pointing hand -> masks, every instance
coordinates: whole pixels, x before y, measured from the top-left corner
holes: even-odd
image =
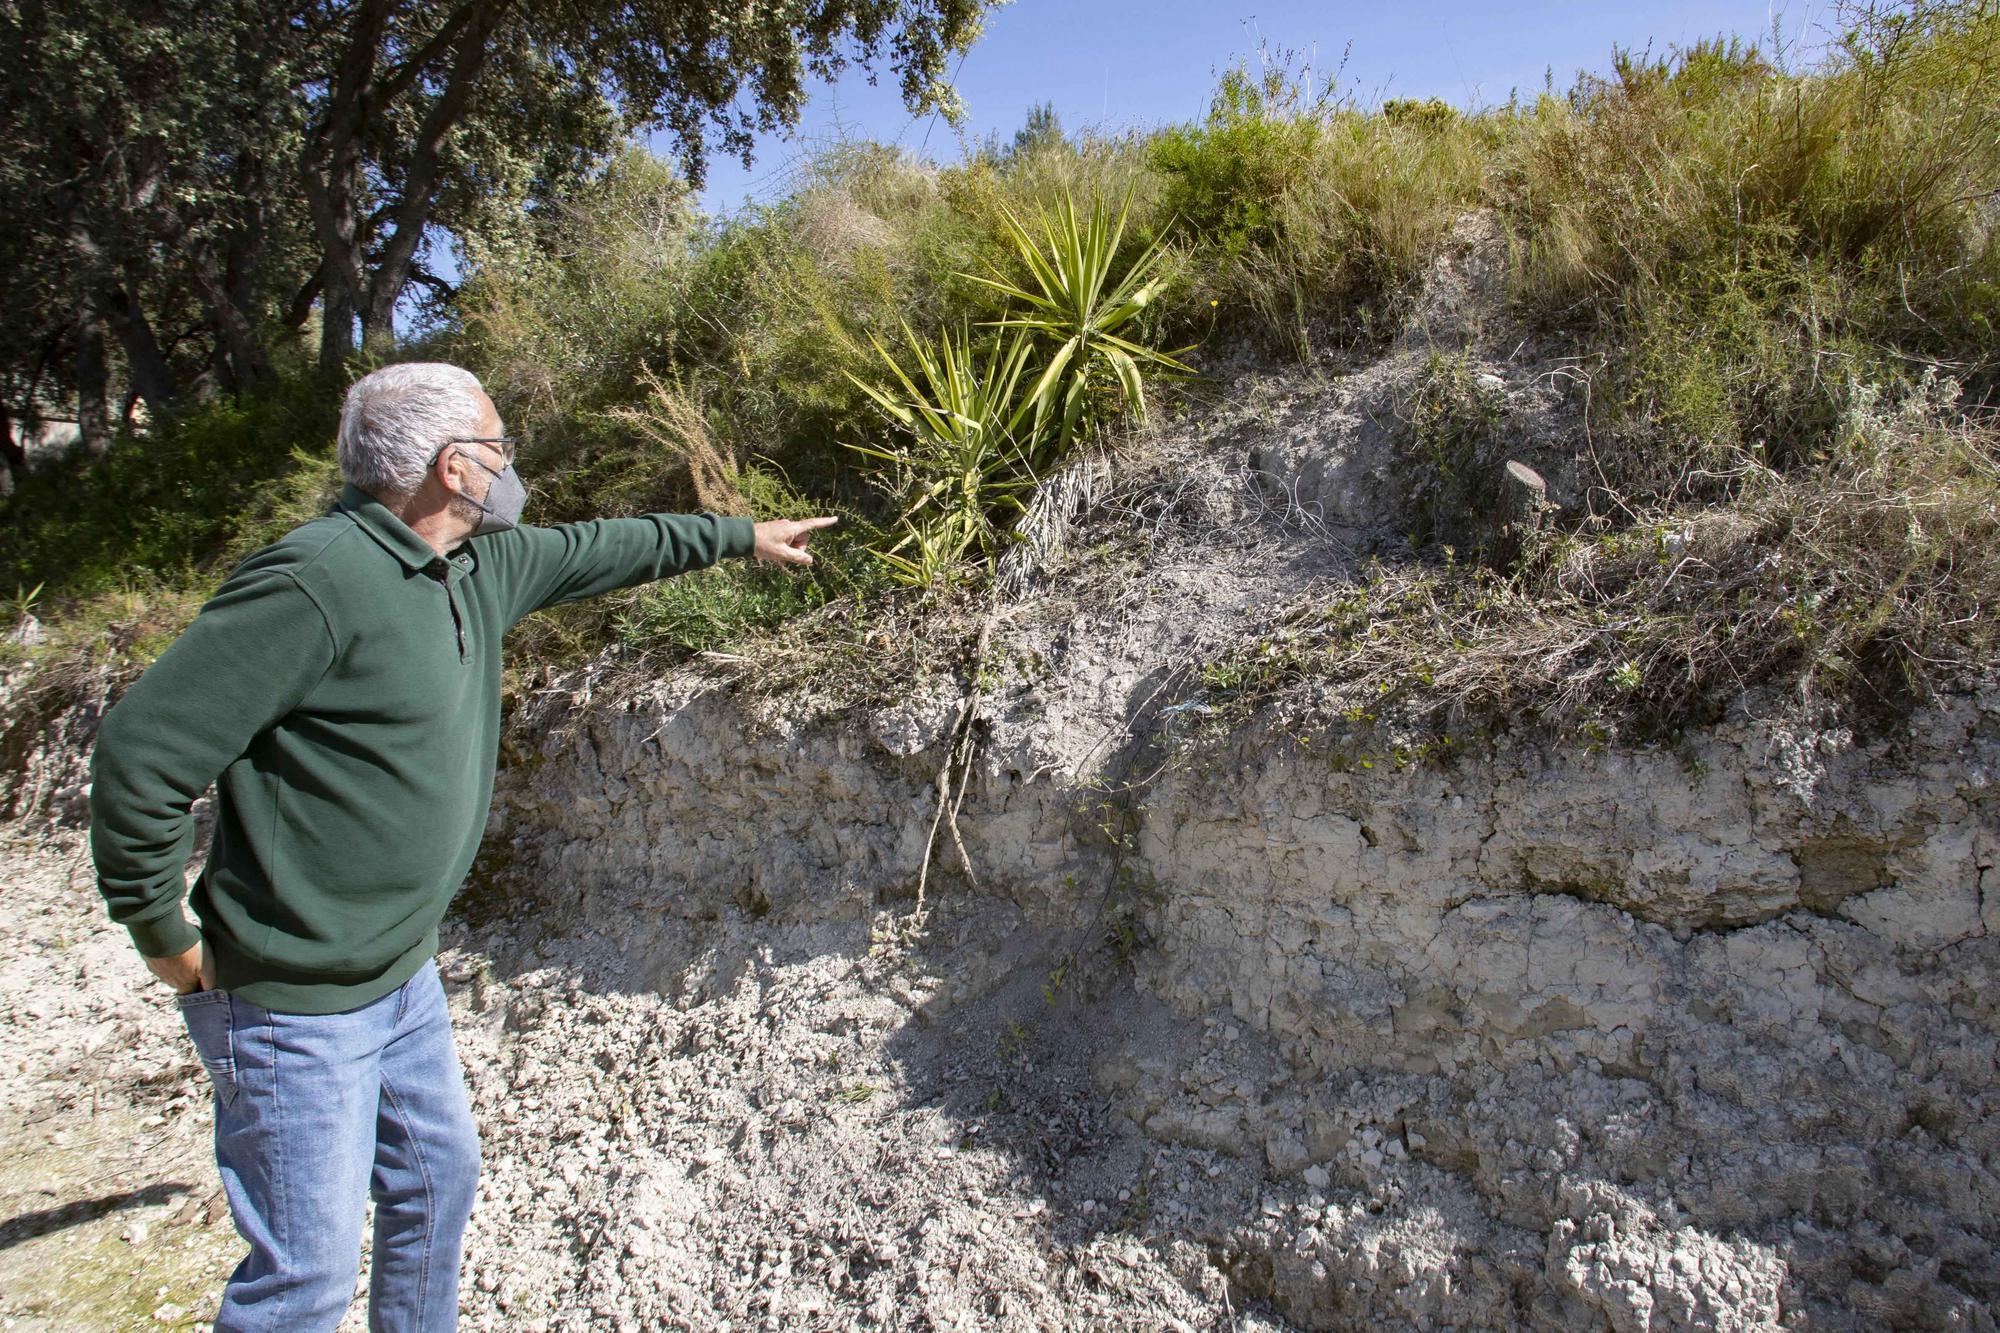
[[[833,525],[839,520],[833,516],[822,516],[799,520],[772,520],[755,524],[755,556],[761,563],[811,565],[812,557],[805,549],[810,535],[813,531]]]

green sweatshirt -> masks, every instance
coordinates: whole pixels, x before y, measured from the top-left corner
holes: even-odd
[[[472,539],[444,559],[375,499],[350,485],[334,509],[245,560],[170,648],[103,718],[93,759],[92,844],[101,893],[143,956],[170,957],[205,939],[215,961],[218,986],[271,1010],[322,1014],[358,1007],[399,986],[436,952],[438,921],[473,861],[490,805],[498,742],[502,637],[515,622],[541,608],[693,569],[754,549],[750,519],[661,515],[516,530]],[[190,896],[200,932],[182,914],[184,871],[195,837],[189,806],[213,781],[217,794],[212,849]]]

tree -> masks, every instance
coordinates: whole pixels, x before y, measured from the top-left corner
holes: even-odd
[[[7,262],[4,288],[12,321],[0,338],[0,381],[32,393],[75,395],[85,447],[101,453],[110,428],[113,372],[155,413],[172,412],[190,389],[246,387],[270,373],[266,342],[271,283],[284,281],[306,234],[302,210],[269,187],[273,167],[295,157],[300,118],[293,108],[301,70],[298,34],[255,0],[167,0],[141,7],[101,0],[74,0],[59,7],[34,1],[0,5],[0,222]]]
[[[391,340],[396,306],[412,279],[430,282],[417,263],[433,227],[467,221],[488,195],[478,184],[510,176],[528,203],[544,201],[596,163],[628,132],[661,125],[673,134],[687,176],[699,185],[711,146],[748,157],[754,133],[797,123],[808,74],[831,76],[855,58],[871,65],[888,51],[912,112],[958,109],[945,77],[947,60],[975,40],[988,0],[646,0],[609,4],[531,4],[518,0],[352,0],[316,7],[309,21],[327,32],[323,93],[314,103],[301,157],[302,181],[323,258],[323,362],[335,363],[351,349],[355,319],[371,344]],[[479,156],[455,151],[454,137],[481,144]]]
[[[945,66],[976,38],[988,0],[635,0],[150,0],[0,0],[0,291],[10,315],[0,334],[0,416],[33,419],[43,402],[75,402],[90,448],[103,448],[118,386],[160,415],[209,392],[242,390],[271,374],[273,342],[322,310],[321,365],[336,370],[353,350],[356,323],[371,347],[391,343],[396,307],[412,284],[447,302],[453,293],[428,260],[441,237],[475,240],[521,230],[527,214],[562,198],[636,131],[666,127],[686,175],[698,184],[710,150],[748,156],[754,133],[797,123],[809,76],[831,76],[853,61],[894,66],[911,109],[957,112]]]

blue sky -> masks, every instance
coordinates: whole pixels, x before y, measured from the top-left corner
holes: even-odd
[[[1512,5],[1459,0],[1407,3],[1310,3],[1305,0],[1017,0],[989,15],[985,34],[964,59],[955,80],[969,113],[960,132],[974,143],[995,132],[1008,139],[1038,102],[1053,102],[1064,128],[1137,129],[1201,116],[1220,70],[1268,45],[1298,51],[1323,78],[1338,75],[1341,91],[1370,106],[1384,97],[1438,97],[1463,107],[1504,102],[1513,87],[1532,96],[1552,67],[1558,88],[1566,88],[1578,69],[1605,70],[1614,44],[1659,50],[1733,32],[1765,46],[1775,16],[1789,41],[1823,45],[1834,10],[1832,0],[1647,0],[1637,3],[1548,0]],[[961,149],[953,129],[935,117],[913,121],[902,106],[891,75],[872,88],[857,70],[817,90],[794,139],[764,138],[749,170],[727,157],[712,159],[705,201],[712,212],[783,195],[800,156],[841,135],[901,143],[939,161],[955,160]]]

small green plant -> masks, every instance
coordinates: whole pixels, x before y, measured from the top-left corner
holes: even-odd
[[[1032,1036],[1031,1030],[1017,1018],[1009,1018],[996,1034],[995,1047],[997,1057],[1005,1063],[1017,1063],[1023,1060]]]
[[[38,582],[32,589],[22,590],[18,587],[12,597],[0,600],[0,606],[4,611],[9,625],[23,624],[33,614],[40,601],[45,582]]]
[[[1459,546],[1476,552],[1483,538],[1482,519],[1492,506],[1493,486],[1481,450],[1500,418],[1502,401],[1498,393],[1481,382],[1466,357],[1432,352],[1401,409],[1409,426],[1411,448],[1405,478],[1415,522],[1410,537],[1416,547],[1445,543],[1448,561]]]
[[[1150,1179],[1142,1179],[1134,1187],[1123,1214],[1122,1225],[1135,1228],[1142,1227],[1151,1215]]]

